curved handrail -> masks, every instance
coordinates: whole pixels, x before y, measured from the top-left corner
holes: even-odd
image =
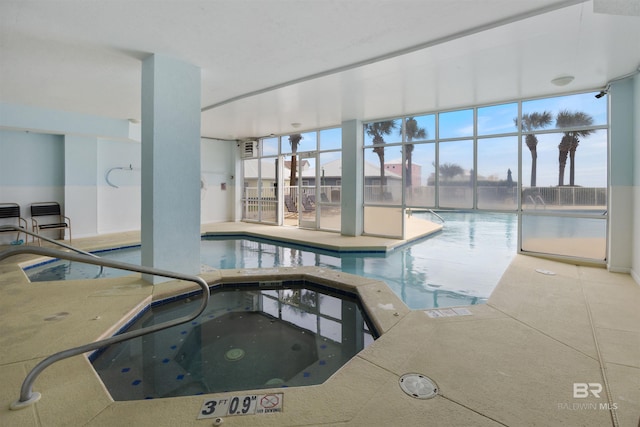
[[[11,404],[11,409],[20,409],[34,403],[40,399],[41,394],[37,392],[33,393],[32,388],[34,381],[41,372],[49,366],[58,361],[96,349],[158,331],[191,321],[200,315],[207,306],[209,299],[209,287],[205,280],[197,276],[167,271],[145,266],[141,266],[79,254],[75,254],[49,248],[37,247],[14,247],[0,252],[0,261],[12,256],[22,254],[31,254],[47,256],[126,270],[141,273],[194,282],[202,288],[203,296],[200,307],[193,314],[138,330],[132,331],[59,352],[47,357],[36,365],[27,375],[22,385],[19,400]]]
[[[77,253],[97,258],[99,258],[97,255],[90,253],[66,244],[49,238],[41,235],[16,226],[10,225],[2,226],[1,225],[0,230],[13,230],[21,232],[38,238],[73,251]],[[100,276],[103,272],[104,266],[100,265],[100,270],[96,278]]]
[[[444,225],[445,221],[444,218],[435,212],[431,209],[427,210],[433,215],[434,215],[441,220]]]

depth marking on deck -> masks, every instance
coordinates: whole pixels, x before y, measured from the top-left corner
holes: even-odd
[[[227,416],[252,415],[258,415],[281,412],[283,411],[283,393],[269,393],[271,394],[253,395],[255,394],[245,395],[232,395],[231,396],[205,400],[198,413],[197,419],[203,419]]]
[[[473,314],[470,310],[462,307],[458,307],[454,308],[451,308],[435,310],[426,310],[425,313],[431,318],[451,317],[460,316],[469,316]]]

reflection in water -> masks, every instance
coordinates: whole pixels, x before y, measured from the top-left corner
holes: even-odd
[[[242,240],[218,240],[214,238],[203,241],[202,262],[215,268],[232,268],[216,261],[233,254],[233,268],[260,268],[298,266],[316,266],[338,270],[383,281],[412,309],[419,309],[484,303],[489,296],[516,252],[516,216],[512,214],[442,212],[446,224],[443,231],[431,237],[395,250],[388,254],[338,254],[334,252],[308,249],[292,245],[283,246],[270,243]]]
[[[258,268],[316,266],[342,271],[383,281],[412,309],[420,309],[485,303],[516,252],[517,240],[517,219],[515,214],[449,212],[440,212],[445,221],[444,230],[430,237],[397,249],[386,255],[377,253],[345,254],[289,244],[276,244],[268,240],[252,239],[234,239],[227,237],[208,237],[202,240],[201,263],[216,269]],[[26,271],[33,282],[35,275],[39,275],[41,280],[63,280],[95,275],[95,266],[88,266],[92,271],[83,272],[84,264],[73,263],[71,270],[58,266],[54,277],[41,270],[53,268],[54,264]],[[139,248],[113,251],[98,255],[132,263],[140,263]],[[111,277],[128,273],[105,268],[104,277]],[[430,218],[430,214],[413,213],[418,217]]]

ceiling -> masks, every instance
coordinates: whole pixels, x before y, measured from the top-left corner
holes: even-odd
[[[575,91],[604,88],[608,81],[633,72],[640,66],[640,5],[638,0],[313,0],[63,0],[1,0],[0,5],[0,101],[122,119],[141,118],[141,61],[153,53],[168,55],[202,68],[202,136],[233,139],[294,132],[293,123],[300,123],[297,131],[339,125],[342,121],[354,119],[368,120]],[[567,74],[576,78],[565,87],[554,86],[550,80]]]

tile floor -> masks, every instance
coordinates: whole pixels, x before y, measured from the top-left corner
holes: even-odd
[[[380,314],[385,333],[322,385],[272,390],[283,394],[283,412],[274,414],[224,417],[224,426],[344,426],[556,426],[638,426],[640,413],[640,287],[629,275],[609,273],[605,269],[572,265],[518,254],[505,273],[487,304],[468,307],[472,315],[432,318],[423,310],[409,310],[393,295],[377,293],[381,282],[362,283],[361,291],[370,307],[394,307]],[[0,424],[10,426],[114,426],[118,425],[163,426],[212,426],[212,419],[196,420],[205,397],[199,396],[113,403],[84,356],[76,356],[51,366],[35,381],[34,390],[42,393],[42,399],[33,406],[12,412],[8,405],[18,398],[20,386],[28,370],[48,354],[95,340],[131,310],[150,297],[167,292],[171,284],[153,287],[134,275],[123,278],[88,281],[29,283],[17,263],[30,259],[25,254],[0,262]],[[322,242],[332,245],[379,246],[399,243],[371,238],[349,238],[334,234],[247,224],[216,224],[203,229],[231,232],[239,228],[256,234]],[[439,388],[438,396],[427,400],[417,399],[402,392],[398,378],[407,373],[419,373],[433,379]],[[138,232],[73,240],[80,248],[89,249],[137,242]],[[206,273],[207,281],[234,272]]]

